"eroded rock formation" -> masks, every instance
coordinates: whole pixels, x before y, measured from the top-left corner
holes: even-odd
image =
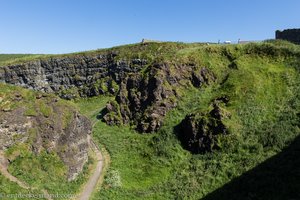
[[[167,112],[171,109],[175,107],[179,96],[178,92],[178,88],[186,86],[192,83],[196,87],[200,87],[205,84],[208,84],[216,79],[214,76],[208,69],[203,67],[199,69],[199,68],[192,64],[190,65],[183,65],[155,64],[149,67],[146,73],[130,74],[121,82],[119,91],[114,102],[110,102],[107,106],[107,113],[104,117],[104,120],[109,124],[116,124],[133,122],[136,125],[139,132],[144,132],[148,133],[153,132],[159,129]]]
[[[216,100],[213,104],[213,109],[208,112],[197,112],[189,114],[184,119],[179,125],[178,131],[179,137],[184,147],[185,148],[193,153],[201,153],[210,152],[215,149],[219,149],[217,142],[218,136],[228,134],[228,129],[224,123],[224,119],[229,118],[231,114],[224,109],[219,105],[221,104],[219,100]]]
[[[103,118],[105,122],[111,125],[116,124],[126,124],[130,123],[135,126],[138,131],[148,133],[156,131],[161,127],[164,117],[169,110],[175,107],[180,95],[180,90],[184,87],[201,87],[215,80],[214,74],[205,67],[197,66],[193,63],[171,63],[157,62],[149,63],[149,61],[142,59],[125,59],[119,58],[117,53],[111,52],[99,55],[79,55],[57,58],[52,58],[34,61],[17,65],[8,66],[0,68],[0,81],[25,87],[47,92],[53,92],[66,99],[71,99],[77,96],[94,96],[105,93],[110,93],[116,95],[115,101],[111,102],[107,105],[106,113]]]
[[[124,60],[116,60],[113,58],[117,55],[111,52],[110,53],[94,55],[79,55],[57,58],[51,58],[27,62],[20,64],[6,66],[0,67],[0,82],[23,86],[23,87],[38,90],[38,91],[53,92],[59,94],[62,98],[69,99],[75,98],[77,96],[94,96],[108,92],[113,94],[117,92],[118,88],[118,84],[126,72],[128,73],[138,72],[146,64],[147,60],[133,59],[128,62]]]
[[[42,151],[53,152],[57,153],[68,168],[68,180],[73,180],[82,170],[84,165],[88,159],[89,138],[88,136],[91,132],[91,123],[87,118],[79,114],[74,108],[61,104],[61,101],[54,97],[49,97],[38,95],[35,98],[35,106],[31,108],[22,105],[22,96],[18,94],[19,97],[14,99],[9,103],[21,102],[16,108],[4,108],[8,101],[3,100],[0,104],[0,151],[8,149],[13,146],[18,145],[23,143],[29,145],[30,150],[36,154],[38,154]]]

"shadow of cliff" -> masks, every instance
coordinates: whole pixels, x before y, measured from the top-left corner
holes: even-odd
[[[237,178],[226,184],[222,187],[214,191],[202,199],[207,200],[276,200],[300,200],[300,135],[291,144],[280,153],[272,157],[256,167]]]
[[[103,118],[108,112],[106,108],[103,108],[103,109],[99,111],[98,115],[96,116],[97,120],[103,120]]]

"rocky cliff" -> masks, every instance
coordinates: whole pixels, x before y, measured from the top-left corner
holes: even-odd
[[[20,85],[24,87],[46,92],[53,92],[66,99],[70,99],[80,96],[93,96],[108,93],[116,95],[115,101],[108,104],[107,108],[104,112],[104,120],[109,124],[133,124],[139,132],[152,132],[158,130],[161,126],[164,117],[169,110],[175,107],[179,96],[178,89],[184,86],[192,85],[195,87],[200,87],[215,80],[214,74],[205,67],[196,65],[195,63],[189,61],[181,63],[159,61],[159,55],[154,59],[141,59],[133,57],[123,56],[117,51],[109,51],[104,53],[91,55],[71,55],[58,58],[51,58],[38,60],[15,65],[5,66],[0,68],[0,81],[11,84]],[[143,51],[151,50],[152,46],[142,45],[138,45],[131,49],[137,54]],[[151,52],[151,56],[155,56],[164,45],[160,45],[156,51]]]
[[[91,125],[88,119],[78,113],[74,107],[61,100],[55,96],[37,93],[18,88],[0,84],[1,93],[0,96],[0,151],[8,150],[12,148],[17,149],[22,144],[26,145],[28,151],[38,154],[44,151],[58,154],[68,169],[67,180],[73,180],[82,171],[84,164],[88,161],[89,138],[88,136],[91,132]],[[19,157],[16,154],[14,158]]]
[[[12,65],[0,67],[0,82],[23,86],[24,87],[40,91],[53,92],[58,94],[65,99],[70,99],[79,96],[94,96],[108,92],[113,93],[117,92],[117,86],[116,82],[120,82],[122,76],[126,73],[130,73],[139,71],[142,68],[146,61],[137,59],[134,59],[127,62],[122,60],[117,60],[113,58],[117,55],[109,51],[109,53],[93,55],[77,55],[53,58],[43,59]]]
[[[124,123],[126,124],[132,122],[136,125],[139,132],[145,132],[147,133],[157,131],[161,126],[164,118],[168,111],[176,106],[180,93],[178,89],[190,84],[196,87],[200,87],[205,84],[208,84],[215,79],[214,75],[205,67],[198,67],[193,64],[171,64],[162,63],[149,66],[146,72],[142,73],[130,74],[127,75],[120,85],[120,89],[116,97],[115,102],[111,102],[107,105],[106,110],[107,114],[104,116],[104,120],[109,124],[117,124]]]

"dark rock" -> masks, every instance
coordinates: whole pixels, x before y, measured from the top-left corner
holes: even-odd
[[[122,123],[121,115],[120,110],[119,104],[115,101],[110,101],[106,106],[106,107],[102,113],[102,120],[106,122],[109,125],[121,125]]]
[[[112,107],[107,107],[107,113],[101,117],[107,124],[126,124],[130,123],[136,125],[138,131],[143,132],[153,132],[159,129],[167,112],[176,106],[177,100],[180,96],[176,89],[190,86],[190,82],[196,87],[201,87],[215,81],[215,76],[211,71],[204,67],[198,67],[193,63],[189,62],[185,64],[178,65],[173,63],[154,63],[150,65],[147,60],[141,59],[118,59],[118,51],[110,52],[99,55],[71,55],[67,57],[55,58],[33,61],[17,65],[5,66],[0,68],[0,82],[4,82],[21,86],[49,93],[52,92],[57,94],[64,99],[72,99],[80,97],[85,97],[96,96],[102,94],[111,94],[116,95],[115,100],[117,104]]]
[[[193,72],[192,74],[191,81],[194,87],[200,87],[204,82],[204,80],[201,75]]]
[[[215,103],[218,103],[216,104],[221,103],[225,103],[223,104],[227,105],[229,101],[230,100],[228,96],[224,95],[224,96],[219,97],[215,99]]]
[[[200,87],[204,84],[209,84],[211,82],[215,81],[216,78],[215,77],[207,68],[201,68],[200,71],[193,72],[191,77],[191,81],[194,87]]]
[[[204,113],[202,112],[198,112],[187,115],[183,121],[179,124],[178,131],[178,136],[181,141],[184,148],[190,151],[195,154],[200,153],[210,152],[215,149],[218,149],[219,147],[217,143],[217,137],[220,135],[224,135],[228,134],[228,130],[226,126],[223,121],[223,120],[227,118],[231,115],[217,104],[213,104],[213,109],[209,112]]]
[[[114,81],[118,84],[123,77],[125,73],[137,72],[141,70],[148,61],[140,59],[126,60],[120,60],[118,61],[114,59],[118,54],[110,52],[99,55],[92,55],[94,56],[86,55],[87,56],[76,55],[67,57],[55,58],[33,61],[25,63],[1,67],[0,72],[0,82],[23,86],[23,87],[45,92],[51,92],[59,94],[61,98],[70,99],[76,98],[75,93],[67,94],[70,89],[77,90],[77,94],[84,97],[87,96],[96,96],[100,94],[104,94],[103,88],[95,87],[99,79],[105,79],[109,82]],[[115,94],[117,89],[113,84],[108,84],[108,92]]]
[[[168,111],[176,106],[176,97],[178,97],[176,90],[177,87],[184,87],[181,83],[182,80],[190,81],[193,77],[199,81],[197,88],[205,84],[209,84],[215,80],[214,75],[204,67],[197,71],[194,65],[171,66],[166,64],[155,64],[149,67],[146,75],[138,73],[126,74],[121,82],[119,91],[116,97],[116,101],[119,106],[117,110],[115,105],[113,110],[112,107],[107,107],[107,111],[108,111],[103,120],[110,124],[120,124],[119,119],[125,124],[133,121],[139,132],[150,133],[158,130],[162,126],[164,118]]]
[[[15,97],[14,100],[17,101],[21,101],[23,98],[21,94],[17,93],[16,95],[15,93]]]

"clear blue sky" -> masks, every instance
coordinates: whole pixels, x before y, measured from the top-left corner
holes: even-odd
[[[300,0],[0,0],[0,53],[64,53],[110,47],[118,45],[138,42],[145,38],[168,41],[199,42],[209,41],[214,42],[228,40],[261,40],[274,37],[275,29],[300,28]]]

